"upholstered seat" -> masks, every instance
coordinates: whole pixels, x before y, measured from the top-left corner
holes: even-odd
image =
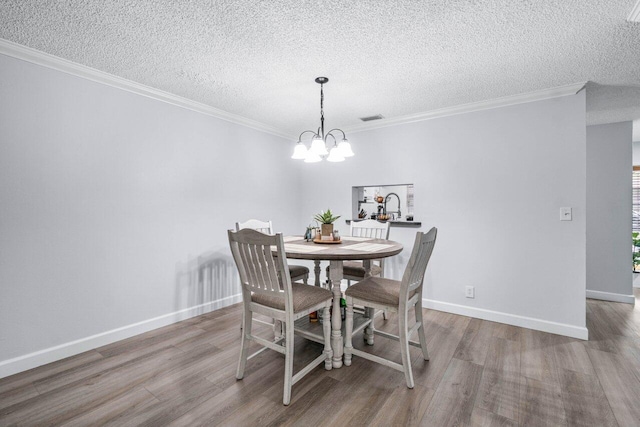
[[[305,285],[308,279],[309,273],[310,272],[309,268],[304,266],[298,265],[289,265],[289,272],[291,277],[293,281],[300,279],[304,279]]]
[[[292,283],[293,301],[293,308],[294,312],[302,311],[323,302],[328,298],[332,298],[332,293],[328,289],[296,283]],[[259,293],[254,293],[251,297],[252,302],[253,302],[280,310],[285,310],[284,299],[280,297],[276,297]]]
[[[378,277],[370,277],[349,287],[346,294],[354,298],[366,300],[377,304],[398,306],[401,285],[400,281]],[[408,297],[410,298],[415,294],[416,290],[413,290]]]
[[[343,264],[343,276],[357,277],[362,280],[365,276],[365,270],[362,262],[358,261],[345,261]],[[379,276],[382,272],[382,268],[378,265],[372,263],[370,272],[372,276]]]

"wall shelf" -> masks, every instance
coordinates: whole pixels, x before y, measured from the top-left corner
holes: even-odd
[[[402,227],[420,227],[422,226],[421,222],[413,221],[404,221],[393,220],[389,221],[385,221],[390,223],[390,226],[395,227],[393,226]],[[346,219],[345,222],[350,225],[352,221],[358,222],[363,220],[361,219],[354,220],[348,219]]]

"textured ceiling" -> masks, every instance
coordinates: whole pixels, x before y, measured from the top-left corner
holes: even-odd
[[[348,127],[361,123],[359,118],[379,114],[389,118],[590,80],[587,90],[587,120],[591,124],[640,119],[640,24],[625,21],[636,0],[458,0],[445,1],[243,0],[228,1],[58,0],[0,0],[0,37],[5,39],[270,125],[289,135],[318,126],[319,88],[313,79],[321,74],[331,78],[325,89],[325,114],[328,127]]]

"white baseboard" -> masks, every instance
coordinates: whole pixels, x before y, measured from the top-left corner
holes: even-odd
[[[616,293],[605,292],[590,290],[586,290],[586,297],[588,298],[616,302],[626,303],[634,305],[635,303],[635,297],[633,294],[629,295],[620,294]]]
[[[455,314],[467,316],[516,326],[575,338],[584,340],[588,340],[588,328],[582,327],[543,320],[501,312],[477,308],[428,299],[423,299],[423,306],[428,308]]]
[[[2,378],[40,366],[121,340],[168,325],[222,308],[242,301],[242,295],[238,294],[174,312],[84,338],[0,362],[0,378]]]

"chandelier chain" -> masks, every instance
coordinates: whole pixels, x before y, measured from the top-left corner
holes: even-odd
[[[321,95],[320,99],[321,109],[321,135],[320,135],[323,139],[325,138],[324,129],[324,121],[323,102],[324,98],[323,91],[323,85],[321,82]]]

